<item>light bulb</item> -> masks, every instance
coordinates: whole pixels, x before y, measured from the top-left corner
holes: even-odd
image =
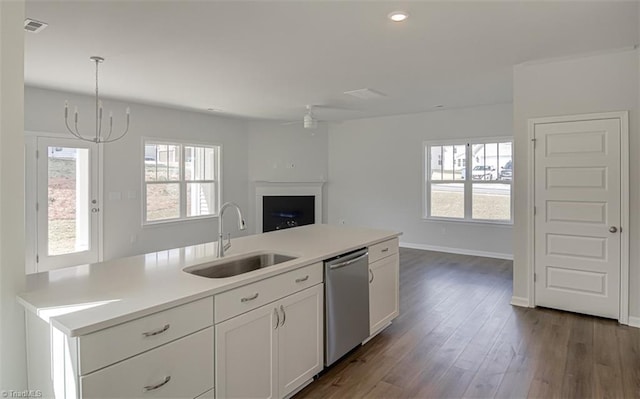
[[[401,22],[407,19],[408,18],[408,14],[406,12],[402,11],[394,11],[388,15],[388,18],[395,22]]]

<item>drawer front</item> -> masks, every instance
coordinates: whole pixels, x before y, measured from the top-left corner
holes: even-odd
[[[214,335],[213,326],[196,333],[103,369],[86,376],[81,377],[81,398],[195,398],[213,388],[214,374]]]
[[[400,251],[398,250],[399,244],[399,238],[395,238],[380,243],[369,246],[368,250],[369,252],[369,263],[372,263],[376,261],[397,253]]]
[[[320,262],[273,277],[231,290],[215,296],[215,324],[223,321],[259,307],[291,294],[322,282],[323,278],[323,264]]]
[[[86,374],[132,356],[213,325],[213,297],[209,297],[163,311],[93,333],[79,337],[79,345],[80,375]]]

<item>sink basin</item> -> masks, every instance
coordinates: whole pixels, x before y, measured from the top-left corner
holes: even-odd
[[[185,272],[195,275],[210,278],[224,278],[238,275],[278,264],[291,260],[296,259],[296,257],[274,253],[264,253],[262,254],[255,254],[227,260],[223,258],[212,262],[193,266],[184,269]]]

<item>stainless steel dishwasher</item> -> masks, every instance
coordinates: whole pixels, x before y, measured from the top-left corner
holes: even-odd
[[[353,251],[325,261],[325,365],[329,366],[360,344],[369,336],[369,310],[368,249],[363,249]]]

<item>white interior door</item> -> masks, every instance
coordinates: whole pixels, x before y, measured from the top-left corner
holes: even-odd
[[[534,193],[535,305],[618,319],[620,312],[621,236],[621,119],[598,119],[593,120],[536,124],[534,130],[535,145],[534,156]]]
[[[36,271],[40,272],[57,268],[95,262],[99,261],[99,220],[100,205],[98,201],[98,153],[97,144],[71,139],[37,137],[35,200],[36,216]]]

